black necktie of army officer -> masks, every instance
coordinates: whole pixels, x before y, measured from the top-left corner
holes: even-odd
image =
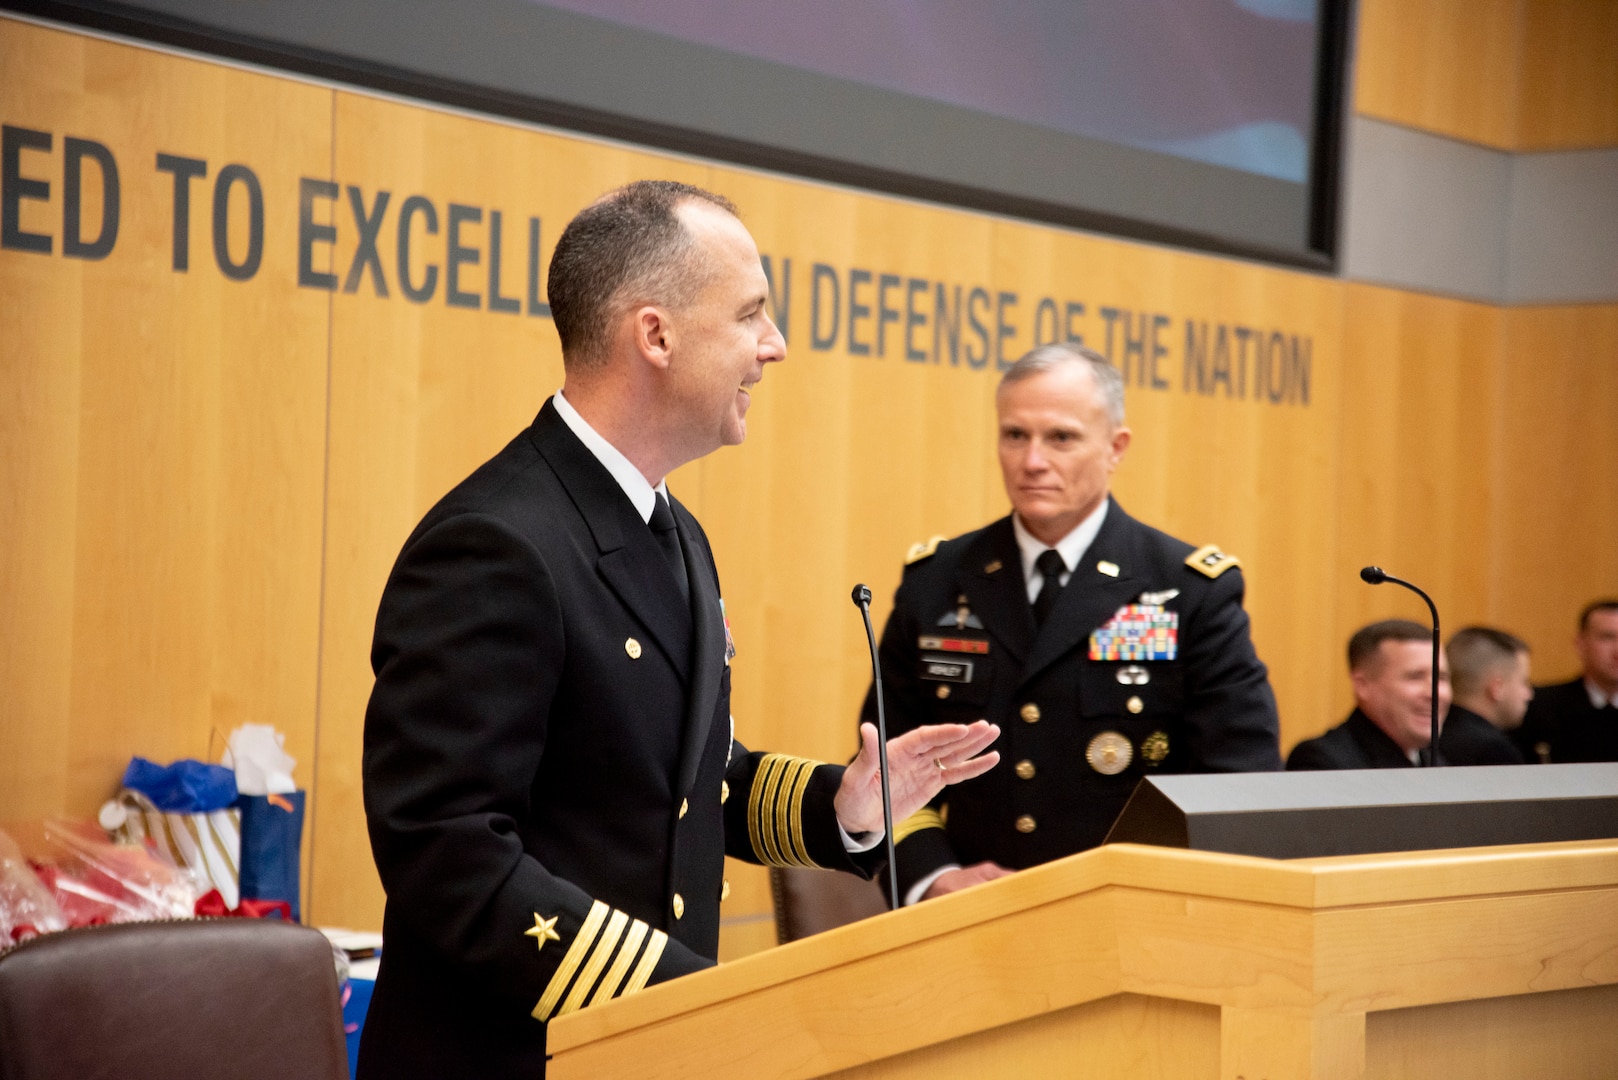
[[[690,587],[674,516],[666,496],[658,492],[654,508],[648,523],[663,552],[680,590],[683,599],[689,604]]]
[[[1061,589],[1060,576],[1067,568],[1058,552],[1053,549],[1047,549],[1038,556],[1035,566],[1043,576],[1043,583],[1033,602],[1033,612],[1036,626],[1043,626],[1054,607]]]

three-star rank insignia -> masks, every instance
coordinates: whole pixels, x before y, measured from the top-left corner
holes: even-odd
[[[534,915],[535,925],[524,932],[524,936],[530,936],[537,939],[538,948],[542,951],[544,944],[548,941],[560,941],[560,935],[554,930],[560,916],[553,916],[547,919],[541,917],[536,911]]]
[[[1216,545],[1206,545],[1193,552],[1184,560],[1186,565],[1210,578],[1217,578],[1229,569],[1240,565],[1240,560],[1236,557],[1223,553]]]
[[[914,544],[908,551],[905,561],[905,565],[916,563],[933,555],[941,543],[948,538],[941,535],[936,535],[926,541]]]

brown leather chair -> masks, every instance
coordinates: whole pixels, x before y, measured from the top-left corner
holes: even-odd
[[[65,931],[32,939],[0,954],[0,1080],[37,1080],[71,1077],[75,1080],[257,1080],[342,1080],[347,1077],[347,1060],[332,949],[320,932],[276,920],[220,919],[126,924]]]
[[[770,868],[770,881],[774,905],[778,944],[783,944],[887,911],[886,877],[874,881],[862,880],[851,874],[823,870],[796,868]]]

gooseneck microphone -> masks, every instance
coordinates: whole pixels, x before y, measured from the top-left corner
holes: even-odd
[[[1431,739],[1429,751],[1429,765],[1439,765],[1440,722],[1439,717],[1440,642],[1439,615],[1434,602],[1423,590],[1411,583],[1388,573],[1376,566],[1366,566],[1360,572],[1361,579],[1368,584],[1377,585],[1386,582],[1392,582],[1413,591],[1425,601],[1431,614],[1432,624],[1432,656]]]
[[[873,671],[875,697],[877,706],[877,719],[879,754],[879,764],[888,874],[890,909],[896,911],[899,907],[899,899],[887,749],[887,736],[878,650],[870,615],[871,591],[865,584],[858,584],[853,589],[851,599],[861,612],[867,637]]]

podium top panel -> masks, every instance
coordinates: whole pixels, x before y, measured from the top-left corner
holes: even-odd
[[[1512,766],[1159,776],[1143,778],[1108,835],[1107,843],[1131,842],[1281,859],[1618,838],[1618,762],[1548,766]]]
[[[1193,813],[1222,813],[1394,805],[1419,805],[1505,801],[1618,798],[1618,764],[1612,763],[1289,772],[1240,774],[1239,783],[1232,774],[1162,775],[1151,780],[1185,811]]]

